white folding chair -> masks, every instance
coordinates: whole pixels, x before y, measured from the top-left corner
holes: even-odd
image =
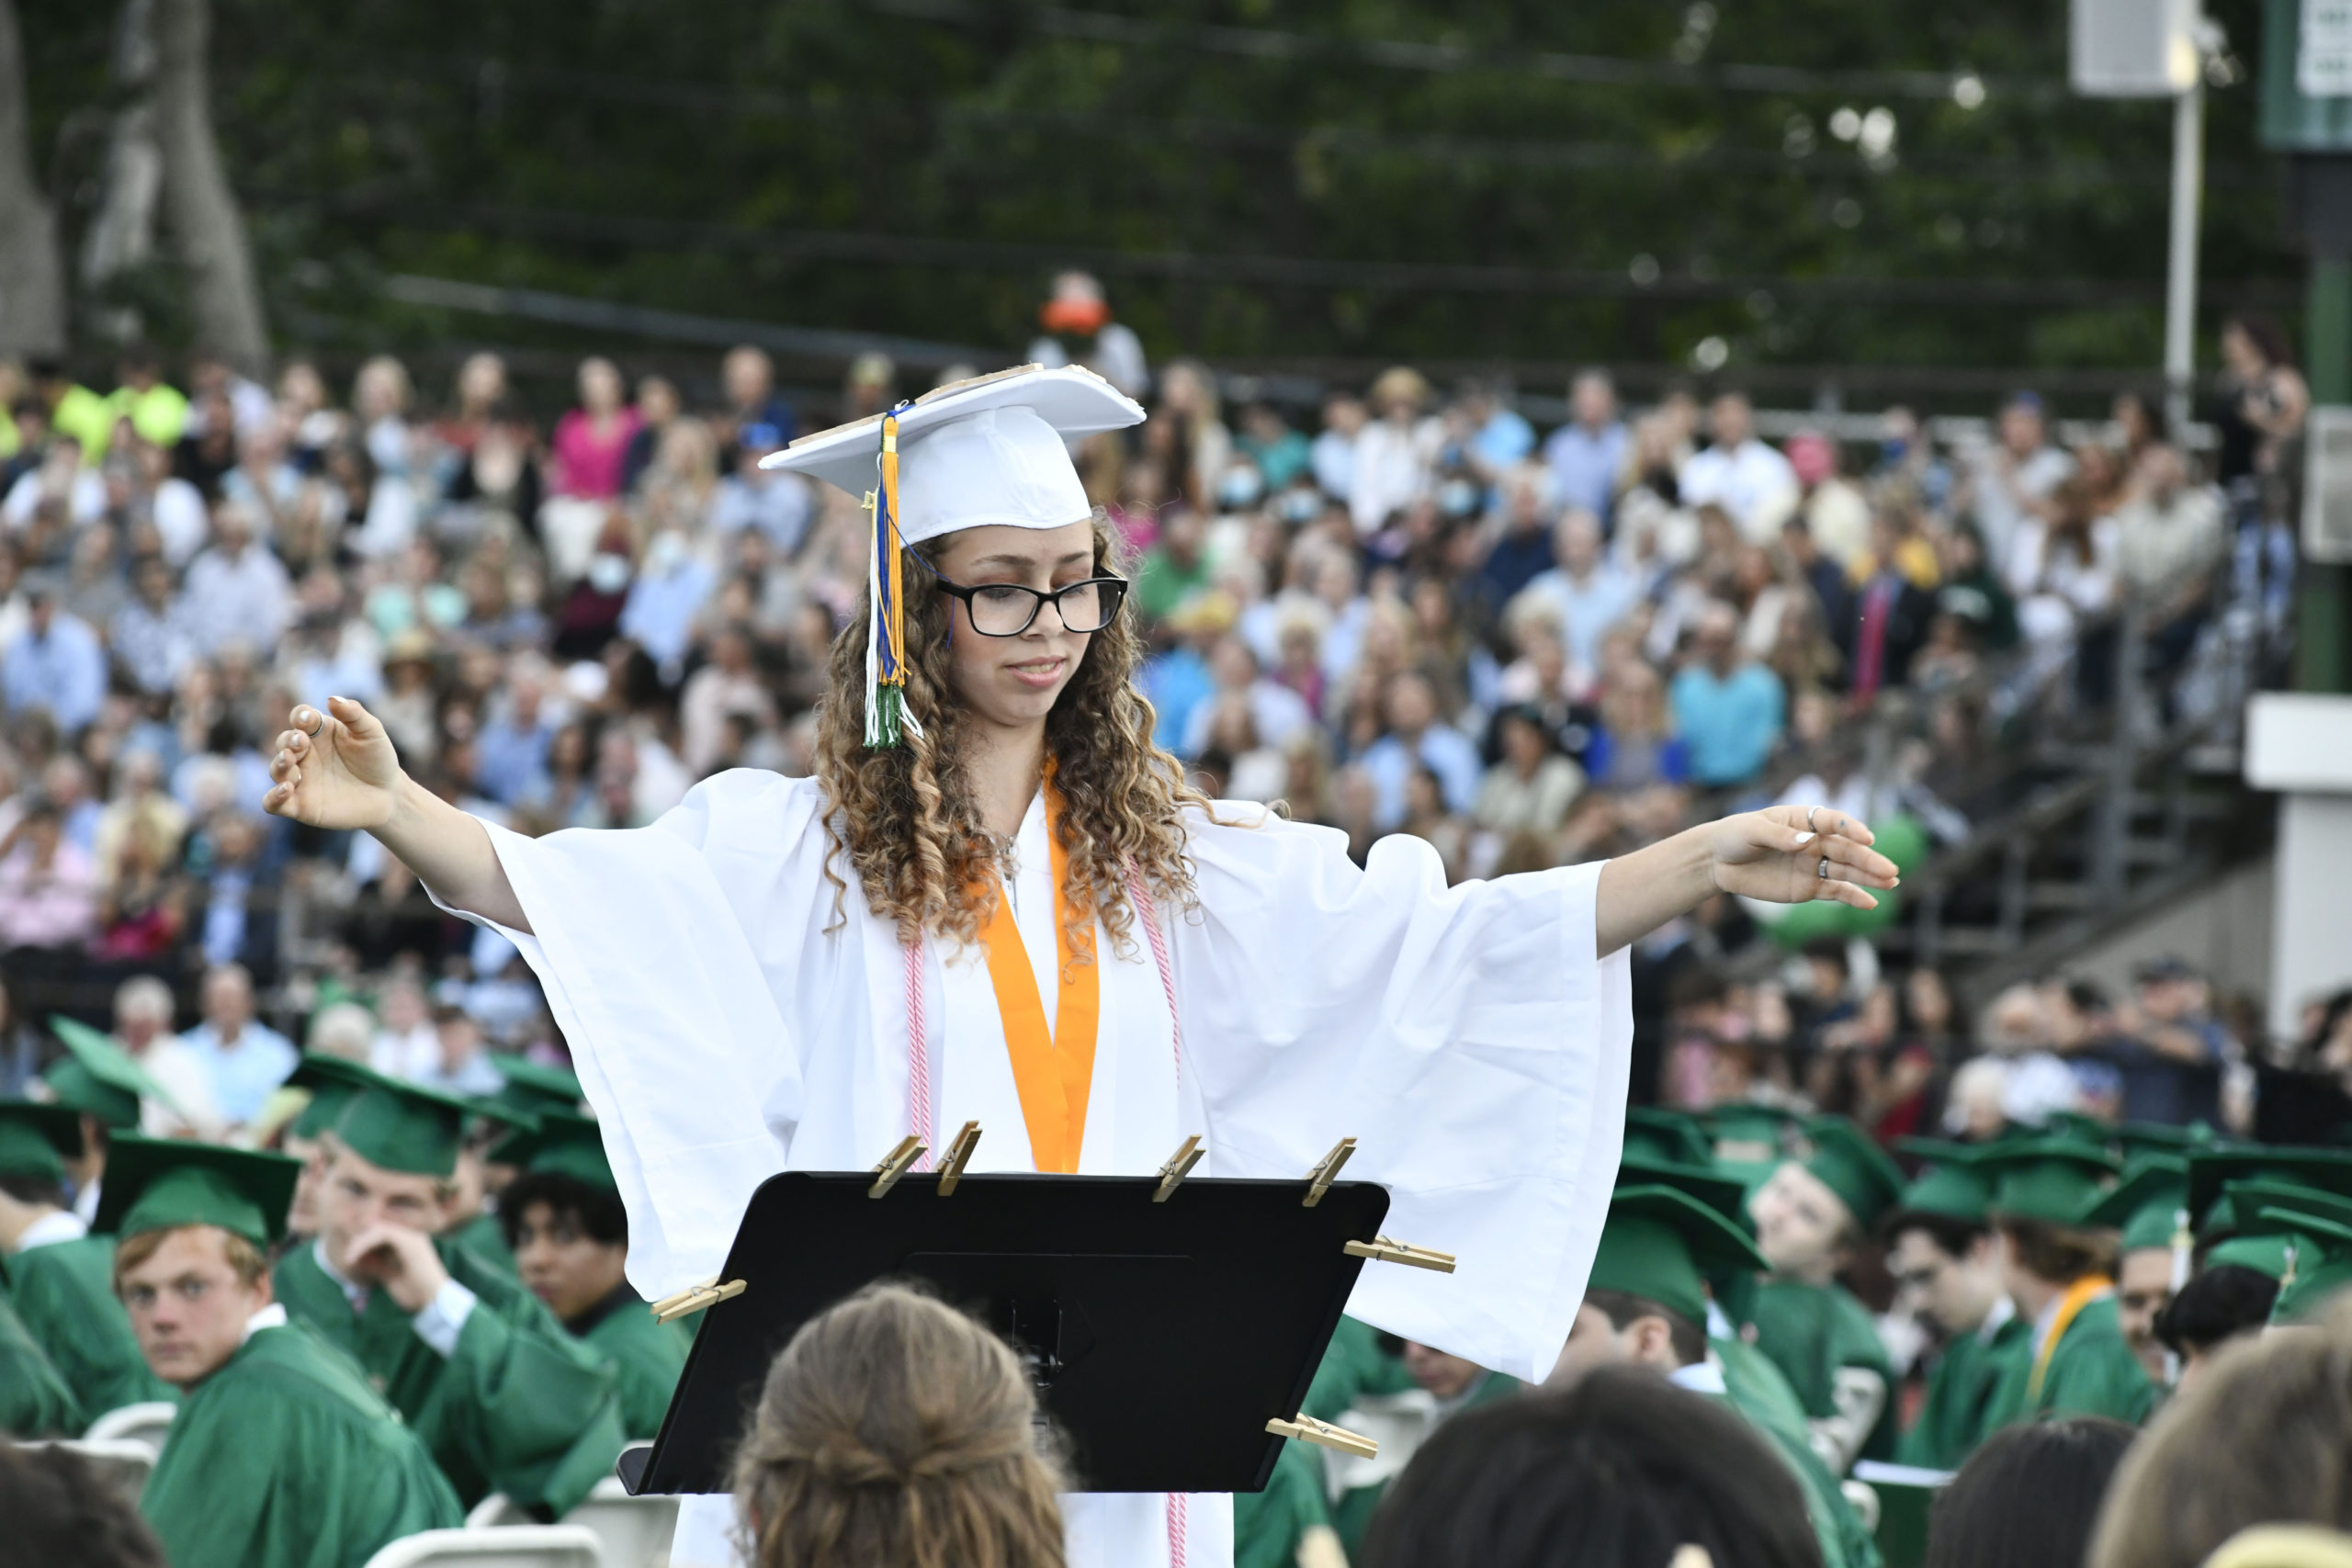
[[[596,1535],[601,1545],[604,1568],[662,1568],[666,1562],[676,1527],[679,1506],[678,1497],[666,1495],[632,1496],[617,1477],[609,1476],[599,1482],[589,1497],[562,1517],[564,1524],[587,1528]]]
[[[100,1416],[84,1433],[85,1441],[127,1440],[143,1443],[159,1455],[164,1444],[178,1405],[167,1401],[147,1401],[119,1407]]]
[[[468,1529],[423,1531],[388,1544],[369,1559],[365,1568],[601,1568],[597,1539],[588,1529],[570,1525],[540,1526],[532,1525],[481,1529]]]
[[[27,1449],[55,1449],[76,1454],[89,1463],[117,1494],[135,1507],[156,1462],[156,1452],[142,1442],[121,1439],[83,1439],[34,1440],[18,1445]]]
[[[503,1493],[494,1492],[487,1495],[468,1513],[464,1526],[469,1529],[521,1527],[537,1523],[528,1514],[517,1506]]]

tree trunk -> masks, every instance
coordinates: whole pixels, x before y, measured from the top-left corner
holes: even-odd
[[[111,120],[100,201],[83,234],[79,273],[86,319],[102,336],[127,343],[141,336],[143,324],[137,307],[107,298],[116,278],[141,272],[153,259],[155,212],[164,180],[164,157],[156,140],[153,92],[156,66],[153,0],[126,0],[118,18],[110,73],[119,106]]]
[[[64,279],[54,213],[34,176],[29,149],[24,52],[14,0],[0,0],[0,353],[43,356],[62,355],[67,344]]]
[[[209,0],[156,0],[153,20],[156,48],[155,133],[164,152],[164,205],[178,253],[189,276],[196,349],[220,355],[247,375],[262,375],[266,369],[267,344],[261,304],[243,220],[221,168],[209,115],[208,55],[209,23]]]

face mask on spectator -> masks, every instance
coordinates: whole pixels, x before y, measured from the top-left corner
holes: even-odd
[[[1256,505],[1264,493],[1264,482],[1261,475],[1253,466],[1238,465],[1227,470],[1219,484],[1219,501],[1227,511],[1242,511]]]
[[[607,595],[617,593],[627,585],[630,576],[630,564],[627,557],[610,553],[599,553],[592,558],[585,574],[591,585],[597,592]]]

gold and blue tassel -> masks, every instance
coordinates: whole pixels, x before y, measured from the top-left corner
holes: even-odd
[[[919,736],[922,728],[905,702],[905,636],[902,572],[902,541],[899,526],[899,484],[898,413],[910,404],[903,402],[882,416],[877,460],[877,488],[865,498],[873,534],[869,575],[869,629],[866,654],[867,689],[865,743],[868,749],[890,749],[901,744],[902,731]]]

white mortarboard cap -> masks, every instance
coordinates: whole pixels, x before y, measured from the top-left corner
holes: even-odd
[[[983,525],[1050,529],[1086,520],[1092,510],[1069,453],[1066,439],[1139,423],[1146,412],[1098,376],[1080,367],[1047,368],[1032,365],[933,389],[898,414],[899,468],[898,525],[901,540],[910,546],[954,531]],[[805,472],[860,498],[876,486],[879,415],[808,435],[762,459],[761,468]]]

